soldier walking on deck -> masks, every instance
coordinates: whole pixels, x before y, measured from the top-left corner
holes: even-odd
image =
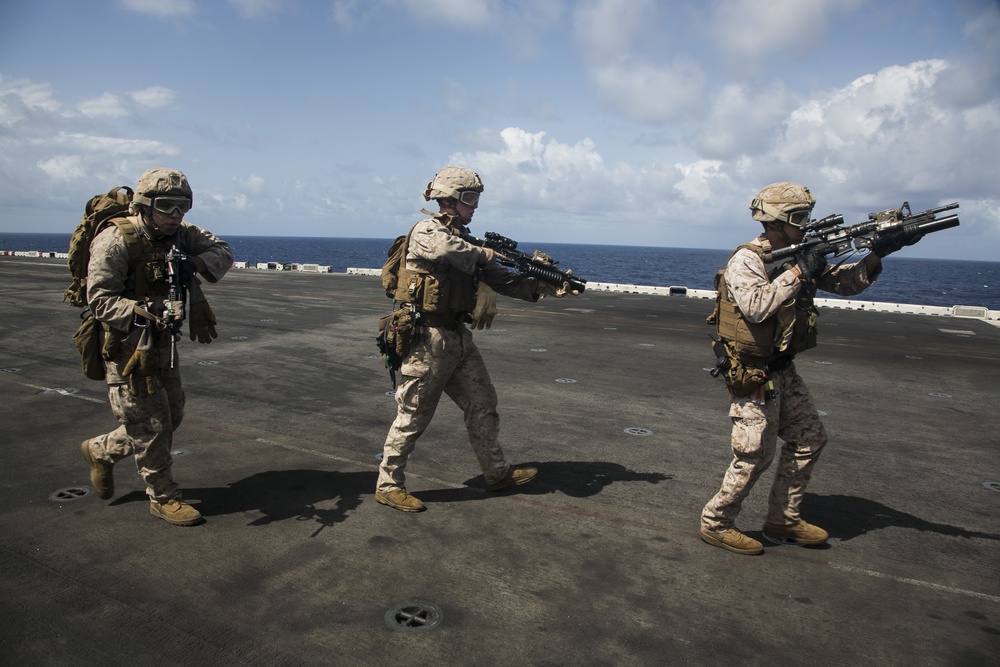
[[[193,525],[202,521],[199,511],[183,501],[171,471],[172,435],[183,419],[185,401],[175,343],[186,309],[171,287],[171,273],[180,270],[173,287],[179,282],[190,297],[186,312],[192,339],[206,344],[216,337],[215,318],[201,290],[197,273],[213,284],[225,275],[234,261],[229,246],[209,232],[182,220],[193,204],[192,191],[185,176],[179,171],[157,168],[141,174],[127,217],[115,219],[97,234],[90,246],[86,296],[88,305],[104,330],[104,360],[110,405],[121,426],[109,433],[82,441],[80,449],[90,468],[90,480],[102,500],[114,496],[113,464],[131,455],[146,486],[152,515],[175,525]]]
[[[731,440],[733,456],[719,491],[702,510],[700,536],[706,543],[740,554],[760,554],[763,544],[739,531],[734,523],[750,490],[774,459],[777,437],[783,440],[762,535],[771,542],[816,545],[826,542],[828,532],[801,519],[800,507],[812,470],[828,438],[809,391],[795,368],[794,355],[815,346],[817,311],[813,303],[817,288],[845,296],[860,293],[872,284],[882,270],[881,258],[903,246],[892,236],[875,245],[872,252],[853,264],[829,266],[824,255],[812,250],[802,254],[794,265],[786,264],[768,272],[762,255],[798,243],[803,237],[801,226],[809,221],[815,202],[808,188],[788,181],[766,186],[750,203],[753,218],[763,224],[764,234],[735,250],[717,281],[717,311],[713,316],[730,363],[726,376],[733,426]]]
[[[463,241],[484,188],[479,175],[463,167],[449,166],[438,172],[423,193],[425,201],[437,200],[440,212],[421,211],[429,217],[417,223],[408,236],[394,295],[398,313],[404,313],[413,325],[409,348],[402,359],[400,384],[396,390],[397,414],[385,440],[375,496],[378,502],[402,511],[415,512],[424,510],[426,505],[406,491],[404,470],[415,443],[430,423],[442,394],[447,394],[463,411],[469,439],[490,491],[530,482],[537,475],[537,468],[511,468],[498,441],[499,421],[496,392],[482,357],[466,324],[481,328],[489,325],[495,313],[495,294],[485,286],[507,296],[536,302],[540,295],[562,296],[566,290],[505,269],[495,263],[495,251]]]

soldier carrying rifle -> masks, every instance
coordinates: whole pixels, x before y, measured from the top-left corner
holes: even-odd
[[[182,220],[193,204],[192,191],[184,174],[172,169],[150,169],[140,176],[127,216],[109,221],[90,243],[86,282],[86,301],[103,331],[103,361],[111,408],[120,425],[115,431],[84,440],[79,447],[90,468],[90,480],[102,500],[114,496],[113,465],[131,455],[146,486],[152,515],[175,525],[193,525],[202,521],[200,513],[184,501],[171,473],[172,436],[183,419],[185,401],[175,345],[183,320],[188,319],[191,339],[207,344],[216,337],[215,318],[200,288],[196,273],[214,284],[231,268],[233,259],[229,246],[209,232]]]
[[[935,230],[921,216],[918,228],[908,228],[901,210],[883,212],[865,224],[846,229],[835,226],[830,218],[808,226],[815,201],[808,188],[788,181],[766,186],[750,203],[753,218],[763,224],[763,234],[736,249],[716,279],[717,303],[709,322],[717,326],[718,339],[713,343],[718,363],[713,375],[724,375],[729,395],[733,457],[719,490],[702,510],[700,536],[706,543],[740,554],[761,554],[763,544],[739,531],[734,525],[745,498],[774,457],[777,438],[784,440],[769,498],[763,537],[772,542],[817,545],[826,542],[828,532],[801,519],[801,505],[815,463],[828,438],[809,391],[794,367],[795,354],[816,346],[816,291],[822,290],[846,296],[860,293],[874,282],[882,270],[882,258],[920,239],[924,233]],[[871,252],[851,264],[828,265],[826,254],[838,255],[850,249],[851,242]],[[941,228],[957,225],[957,219],[948,219]],[[817,233],[807,239],[806,231]]]
[[[399,369],[402,378],[396,389],[397,415],[385,440],[375,495],[377,502],[402,511],[417,512],[426,509],[423,502],[406,491],[404,469],[417,440],[430,423],[442,394],[447,394],[463,411],[469,439],[490,491],[530,482],[537,474],[535,467],[514,468],[507,462],[500,445],[496,392],[482,357],[466,324],[476,328],[489,327],[495,313],[495,293],[536,302],[540,296],[559,296],[580,291],[568,280],[557,285],[526,273],[507,271],[498,264],[499,251],[469,241],[468,229],[484,189],[479,175],[465,168],[449,165],[438,172],[422,194],[426,201],[437,200],[440,212],[421,211],[429,217],[418,222],[406,237],[400,237],[390,251],[391,271],[383,270],[383,284],[397,309],[381,321],[380,344],[391,370]]]

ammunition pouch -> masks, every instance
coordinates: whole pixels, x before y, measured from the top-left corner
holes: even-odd
[[[800,308],[792,328],[792,335],[788,351],[793,355],[816,347],[818,335],[817,321],[819,316],[819,311],[811,304],[808,308]]]
[[[398,284],[394,297],[398,302],[412,303],[424,314],[447,314],[455,311],[470,312],[475,308],[476,287],[472,276],[463,274],[452,267],[443,272],[432,272],[400,268]]]
[[[376,343],[386,367],[391,371],[399,370],[404,359],[409,355],[414,336],[420,323],[421,314],[417,312],[412,312],[409,307],[397,309],[378,320],[378,334],[376,338]]]

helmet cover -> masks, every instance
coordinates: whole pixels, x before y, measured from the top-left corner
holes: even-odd
[[[193,193],[186,177],[181,171],[163,168],[154,168],[146,171],[139,177],[133,198],[134,203],[151,207],[153,198],[159,195],[183,196],[193,199]]]
[[[815,200],[809,189],[802,185],[791,182],[777,182],[764,187],[750,203],[749,207],[755,220],[762,222],[774,221],[791,223],[794,214],[804,212],[811,212],[815,204]]]
[[[461,192],[469,190],[483,193],[484,187],[478,174],[464,167],[448,166],[439,171],[425,189],[423,196],[427,200],[446,198],[458,198]]]

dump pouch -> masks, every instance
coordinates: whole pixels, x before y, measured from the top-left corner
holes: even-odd
[[[94,380],[104,380],[106,376],[102,354],[103,342],[102,338],[103,332],[103,327],[93,316],[92,312],[88,309],[81,314],[82,321],[73,337],[73,341],[81,357],[81,365],[84,375],[88,378]]]
[[[728,367],[724,375],[727,388],[732,396],[737,397],[748,396],[767,382],[766,362],[763,358],[737,354],[730,343],[726,341],[725,348],[729,358]]]

